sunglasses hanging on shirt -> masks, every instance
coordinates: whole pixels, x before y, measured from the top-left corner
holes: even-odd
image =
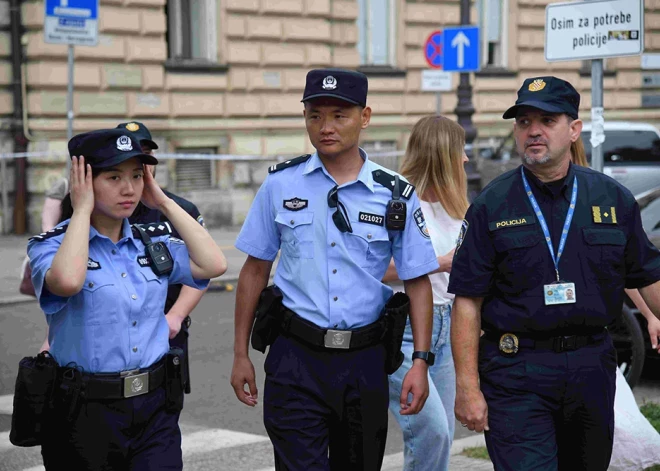
[[[338,230],[343,233],[347,232],[351,233],[353,232],[345,206],[338,200],[338,186],[334,186],[329,192],[327,196],[327,200],[329,208],[336,209],[332,217],[334,223]]]

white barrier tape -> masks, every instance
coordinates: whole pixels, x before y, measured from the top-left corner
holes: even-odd
[[[173,153],[156,153],[155,157],[159,159],[194,160],[209,160],[232,161],[284,161],[296,156],[268,156],[246,155],[218,154],[195,154]],[[23,153],[0,153],[0,159],[29,158],[38,158],[61,157],[69,158],[69,154],[62,152],[25,152]],[[398,157],[404,155],[404,151],[392,151],[388,152],[377,152],[368,154],[370,158],[393,157]]]

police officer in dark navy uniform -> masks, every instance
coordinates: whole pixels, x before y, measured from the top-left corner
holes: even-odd
[[[388,389],[380,316],[393,291],[381,281],[392,256],[410,299],[410,312],[416,349],[413,366],[405,378],[401,394],[402,414],[418,413],[428,394],[428,368],[431,326],[432,294],[427,274],[438,267],[414,187],[370,160],[358,144],[360,131],[369,125],[371,109],[366,106],[368,79],[361,73],[337,69],[309,71],[303,97],[306,129],[316,152],[273,166],[255,198],[235,246],[249,255],[239,276],[236,302],[234,360],[231,383],[239,400],[252,407],[257,403],[255,372],[248,355],[248,342],[260,293],[267,283],[274,258],[281,252],[274,280],[281,292],[284,315],[281,334],[272,343],[265,362],[264,423],[274,447],[276,469],[298,471],[325,470],[376,470],[381,468],[387,431]]]
[[[571,163],[571,144],[579,138],[583,123],[578,118],[580,96],[571,84],[554,76],[525,79],[514,106],[506,111],[504,119],[515,118],[514,135],[523,165],[494,179],[475,200],[465,217],[453,262],[449,291],[456,294],[451,338],[457,375],[456,417],[470,430],[486,431],[486,445],[496,470],[607,470],[611,458],[614,423],[616,352],[606,328],[621,314],[624,288],[637,288],[656,316],[660,318],[660,252],[649,242],[642,228],[639,208],[631,192],[606,175]]]
[[[224,255],[207,232],[159,188],[147,166],[158,164],[155,158],[142,152],[139,142],[126,130],[110,129],[75,135],[68,144],[71,156],[70,193],[73,210],[72,216],[52,230],[32,238],[28,245],[34,288],[49,325],[50,352],[59,366],[52,399],[53,407],[41,429],[42,453],[46,470],[78,469],[91,470],[182,470],[181,434],[177,421],[183,404],[182,354],[168,345],[169,327],[163,313],[168,283],[180,283],[203,290],[211,279],[227,270]],[[140,200],[150,208],[160,210],[171,222],[130,226],[128,219]],[[159,227],[174,226],[183,240],[171,236],[170,231]]]
[[[190,394],[190,379],[188,342],[191,319],[190,315],[203,296],[205,291],[182,285],[178,284],[168,286],[167,298],[164,311],[170,328],[170,347],[178,347],[183,350],[185,359],[184,364],[185,392]],[[158,146],[152,139],[151,133],[143,123],[134,121],[120,124],[116,128],[130,131],[140,143],[144,154],[153,155]],[[159,222],[170,222],[161,211],[149,208],[140,202],[128,221],[133,224],[143,224]],[[166,190],[162,191],[204,227],[204,220],[195,204]],[[178,232],[172,226],[172,236],[179,238]],[[155,176],[156,167],[151,167]]]

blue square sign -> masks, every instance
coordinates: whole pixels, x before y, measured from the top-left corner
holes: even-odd
[[[480,35],[478,26],[463,25],[459,27],[444,29],[444,57],[443,70],[457,72],[470,72],[480,70]]]
[[[46,43],[92,46],[96,45],[98,41],[98,20],[99,0],[45,0],[44,39]]]

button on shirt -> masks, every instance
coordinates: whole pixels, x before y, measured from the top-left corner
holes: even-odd
[[[169,247],[174,263],[173,270],[168,276],[158,277],[149,266],[142,266],[137,258],[144,258],[145,246],[139,238],[134,238],[129,223],[125,218],[122,229],[122,238],[115,244],[108,238],[98,233],[95,228],[90,227],[88,268],[86,278],[81,291],[72,297],[61,297],[50,293],[44,283],[46,274],[66,233],[41,240],[29,240],[28,249],[32,271],[32,279],[41,307],[46,315],[49,326],[50,351],[61,366],[74,362],[88,372],[113,372],[148,367],[160,359],[169,349],[169,328],[163,312],[168,284],[180,283],[203,290],[209,281],[192,279],[188,250],[184,244],[167,236],[152,237],[153,242],[162,241]],[[69,223],[65,220],[60,226]]]
[[[562,281],[575,283],[576,303],[545,306],[543,285],[556,282],[555,268],[542,229],[525,192],[519,168],[504,174],[491,182],[475,200],[466,215],[467,230],[462,236],[453,261],[448,290],[456,295],[484,298],[482,310],[482,329],[500,332],[566,334],[588,333],[608,325],[620,315],[623,301],[623,288],[640,288],[660,280],[660,253],[648,240],[643,229],[638,205],[629,191],[611,178],[587,168],[571,165],[563,183],[546,185],[525,168],[526,178],[546,220],[554,250],[556,254],[568,209],[575,176],[578,182],[577,203],[562,256],[559,261],[559,276]]]
[[[364,162],[356,180],[339,186],[338,199],[346,207],[353,232],[341,233],[333,222],[332,216],[336,209],[328,207],[327,194],[337,184],[315,152],[308,161],[273,173],[268,176],[257,194],[236,243],[238,249],[258,259],[274,261],[279,249],[281,253],[275,274],[274,282],[282,291],[284,305],[302,317],[323,328],[351,329],[370,324],[377,320],[386,302],[392,294],[392,288],[380,282],[393,256],[400,279],[409,280],[426,274],[439,267],[428,235],[416,223],[413,213],[421,206],[415,192],[407,202],[407,223],[404,231],[387,231],[384,222],[387,203],[392,197],[392,190],[374,181],[372,171],[377,170],[394,173],[370,161],[364,151],[359,149]],[[360,212],[382,217],[360,218]],[[287,206],[285,202],[297,199],[296,204]]]

